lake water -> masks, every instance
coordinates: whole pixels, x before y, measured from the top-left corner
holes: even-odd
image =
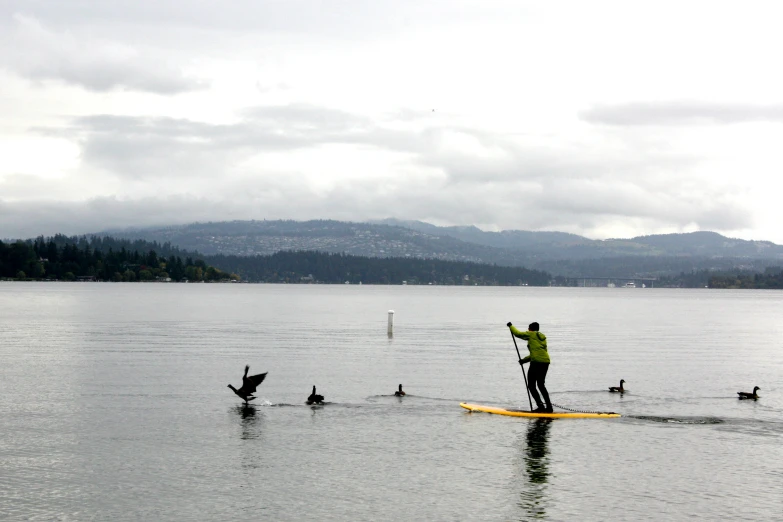
[[[782,292],[640,289],[133,284],[0,283],[0,520],[500,520],[783,520],[783,296]],[[547,381],[554,402],[571,408],[620,412],[619,419],[530,420],[465,412],[459,401],[527,408],[527,395],[506,321],[523,327],[535,319],[547,335],[552,362]],[[253,373],[270,372],[247,409],[226,385],[240,385],[245,363]],[[303,405],[314,384],[330,404],[314,407]],[[759,401],[739,401],[735,392],[760,386]],[[388,309],[396,311],[393,339],[386,332]],[[607,392],[623,378],[628,392],[622,395]],[[409,396],[391,396],[401,382]]]

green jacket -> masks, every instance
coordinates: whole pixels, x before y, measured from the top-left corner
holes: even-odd
[[[543,333],[534,331],[521,331],[512,325],[510,329],[514,336],[527,341],[527,347],[530,353],[530,355],[523,358],[521,362],[528,362],[528,361],[544,363],[550,363],[550,358],[547,349],[547,344],[546,337]]]

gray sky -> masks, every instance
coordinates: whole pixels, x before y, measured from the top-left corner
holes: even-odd
[[[600,238],[712,229],[733,237],[783,242],[781,190],[783,127],[783,71],[778,64],[783,35],[778,26],[783,11],[778,2],[585,2],[354,0],[234,0],[225,3],[183,0],[0,0],[0,237],[85,233],[107,228],[240,219],[417,219],[443,225],[476,225],[486,229],[560,230]]]

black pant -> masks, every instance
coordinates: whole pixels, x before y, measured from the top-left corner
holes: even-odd
[[[538,408],[542,408],[543,406],[538,392],[535,386],[537,386],[543,396],[547,409],[552,407],[548,392],[545,386],[545,379],[550,363],[543,363],[530,361],[528,372],[528,388]]]

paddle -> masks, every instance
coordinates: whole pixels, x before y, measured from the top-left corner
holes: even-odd
[[[527,392],[528,397],[530,406],[530,410],[533,411],[532,404],[532,400],[530,396],[530,392],[528,386],[528,384],[522,360],[513,332],[511,332],[513,342],[517,353],[519,362],[522,369],[523,375],[525,382],[525,388]]]

